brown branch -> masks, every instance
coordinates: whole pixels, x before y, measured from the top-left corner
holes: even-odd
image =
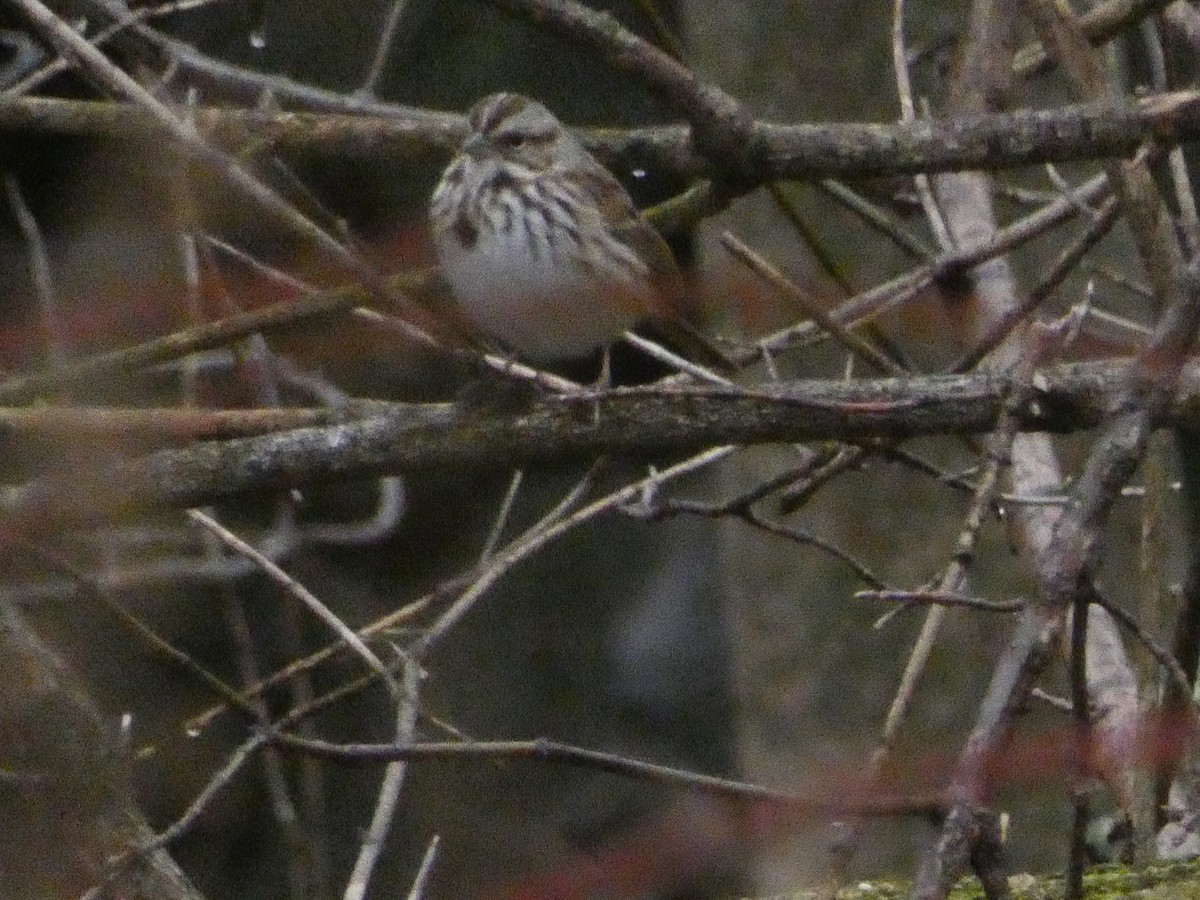
[[[754,123],[756,156],[742,161],[732,170],[747,188],[774,179],[849,177],[1008,168],[1041,163],[1128,157],[1148,141],[1171,145],[1200,137],[1200,93],[1181,90],[1125,103],[1104,102],[904,123]],[[398,118],[199,107],[194,112],[196,130],[214,143],[232,149],[256,146],[273,153],[360,159],[404,165],[423,160],[448,158],[466,132],[462,116]],[[23,98],[0,103],[0,132],[126,139],[161,134],[161,121],[150,112],[131,104],[40,98]],[[685,126],[661,126],[623,131],[609,128],[579,131],[588,147],[617,171],[651,166],[687,178],[705,178],[727,172],[696,152]]]
[[[855,593],[855,599],[879,601],[906,604],[924,604],[959,607],[982,611],[1006,613],[1017,612],[1024,608],[1025,604],[1022,600],[998,601],[966,595],[955,591],[936,589],[932,590],[886,590],[860,591]]]
[[[202,139],[193,126],[178,118],[139,82],[119,68],[40,0],[14,0],[14,4],[42,38],[73,63],[92,81],[115,95],[139,106],[154,124],[156,135],[167,138],[177,150],[206,169],[267,218],[290,234],[297,236],[380,294],[386,296],[386,291],[373,269],[338,240],[319,227],[271,188],[256,178],[235,159]]]
[[[557,36],[587,48],[618,71],[634,74],[645,86],[686,119],[692,127],[692,142],[701,155],[714,164],[725,180],[742,181],[763,149],[757,138],[758,126],[740,102],[716,86],[704,82],[689,67],[666,52],[626,29],[610,14],[594,10],[573,0],[488,0],[491,4],[545,28]]]
[[[1111,0],[1093,7],[1080,17],[1081,32],[1094,47],[1111,40],[1127,29],[1132,28],[1140,21],[1167,7],[1172,0]],[[1047,71],[1055,64],[1055,60],[1039,42],[1021,49],[1014,60],[1013,69],[1017,74],[1025,77]]]
[[[321,88],[282,76],[233,65],[204,54],[191,45],[162,33],[141,19],[142,8],[132,9],[120,0],[77,0],[75,5],[97,20],[113,19],[115,32],[113,43],[119,46],[123,56],[168,73],[175,78],[199,89],[202,95],[237,99],[249,105],[256,105],[266,95],[285,107],[344,113],[365,113],[389,118],[434,117],[438,115],[406,105],[383,102],[357,94],[349,94]]]
[[[672,455],[718,445],[833,439],[856,442],[948,433],[982,433],[993,429],[1011,382],[997,373],[900,379],[822,380],[771,383],[754,390],[709,387],[624,389],[605,393],[539,397],[518,415],[500,410],[444,404],[372,404],[370,418],[160,452],[110,466],[51,477],[10,490],[0,501],[10,527],[32,530],[91,524],[143,510],[199,506],[250,491],[273,490],[311,482],[420,470],[504,470],[529,464],[613,454]],[[1122,402],[1124,363],[1069,365],[1036,374],[1034,398],[1016,414],[1023,428],[1041,431],[1071,431],[1103,425]],[[1200,421],[1200,366],[1192,366],[1173,393],[1166,394],[1147,425],[1177,426]]]
[[[967,827],[962,818],[988,801],[991,788],[983,777],[989,760],[1005,742],[1016,711],[1028,700],[1034,683],[1047,664],[1049,643],[1053,642],[1065,612],[1087,591],[1100,557],[1103,525],[1120,489],[1139,464],[1153,423],[1166,404],[1200,320],[1200,273],[1193,264],[1181,282],[1146,349],[1129,368],[1118,396],[1118,403],[1097,438],[1080,478],[1071,487],[1069,504],[1063,508],[1047,545],[1039,554],[1036,567],[1037,596],[1023,614],[1013,636],[997,664],[993,679],[957,766],[950,792],[957,814],[949,816],[943,830],[943,841],[954,841],[956,830]]]
[[[349,286],[319,293],[293,301],[285,301],[208,323],[194,326],[143,343],[98,354],[23,375],[15,375],[0,382],[0,399],[11,400],[25,398],[40,392],[57,389],[88,381],[100,375],[125,371],[172,360],[197,351],[215,348],[252,334],[270,332],[294,326],[318,317],[339,313],[372,300],[366,291]],[[390,288],[399,291],[421,291],[429,284],[429,272],[416,272],[398,276],[390,281]]]
[[[345,418],[345,412],[324,408],[259,408],[253,409],[137,408],[87,407],[57,405],[39,405],[27,407],[0,407],[0,432],[6,440],[21,439],[63,443],[76,442],[83,444],[119,442],[148,443],[159,446],[170,444],[189,444],[198,440],[218,440],[259,435],[290,429],[332,424]],[[370,407],[369,403],[359,409],[359,414],[365,413]]]
[[[755,122],[739,101],[719,88],[701,81],[695,72],[668,53],[621,26],[617,19],[572,0],[487,0],[493,5],[589,50],[614,69],[637,77],[643,85],[686,118],[693,128],[692,141],[697,150],[717,166],[719,176],[740,186],[751,177],[746,168],[770,170],[775,150],[765,138],[761,123]],[[1089,36],[1100,44],[1165,4],[1166,0],[1127,1],[1105,5],[1088,18]],[[835,174],[828,171],[820,173],[807,172],[761,176],[767,179]],[[849,143],[837,149],[838,157],[854,156],[858,143]],[[1041,64],[1036,51],[1031,51],[1029,61],[1032,69]],[[989,169],[987,164],[962,166],[967,169]],[[891,167],[870,174],[896,173]],[[1129,148],[1116,156],[1128,155],[1134,148]]]
[[[116,0],[79,0],[81,6],[102,19],[107,16],[121,25],[116,40],[123,51],[155,66],[175,71],[181,79],[200,87],[205,95],[235,96],[252,105],[265,95],[290,108],[357,114],[370,114],[392,119],[418,116],[437,121],[444,114],[327,90],[281,76],[235,66],[203,54],[192,46],[155,30]],[[1109,0],[1093,7],[1080,17],[1081,27],[1092,45],[1102,45],[1170,4],[1170,0]],[[1022,48],[1012,65],[1017,76],[1025,77],[1045,72],[1055,63],[1038,42]],[[452,117],[446,116],[439,121],[446,122]]]
[[[114,723],[108,722],[64,663],[35,635],[11,606],[0,607],[0,672],[5,684],[21,687],[7,693],[0,719],[0,732],[6,735],[4,767],[39,773],[33,798],[7,789],[0,797],[0,806],[11,843],[6,848],[5,873],[10,884],[15,873],[25,872],[29,883],[53,883],[65,894],[76,895],[105,876],[110,858],[143,841],[152,832],[128,793],[127,750],[120,746]],[[203,900],[165,851],[142,855],[114,881],[115,892],[132,900]]]
[[[940,805],[936,797],[899,798],[879,797],[851,797],[823,798],[811,792],[794,793],[770,789],[760,785],[712,776],[546,739],[462,742],[435,742],[405,744],[339,744],[276,733],[269,736],[269,742],[285,749],[345,765],[379,764],[388,762],[469,759],[525,760],[556,763],[674,786],[701,793],[745,801],[765,801],[808,814],[844,814],[849,811],[862,815],[927,815],[937,812]]]
[[[1003,311],[985,325],[984,332],[969,349],[946,370],[953,372],[965,371],[975,366],[1006,339],[1052,294],[1084,257],[1116,225],[1119,209],[1116,199],[1108,196],[1104,201],[1096,217],[1072,243],[1063,249],[1048,269],[1017,305]]]

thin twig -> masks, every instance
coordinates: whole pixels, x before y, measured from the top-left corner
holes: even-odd
[[[172,644],[130,610],[94,577],[80,568],[56,550],[10,532],[4,538],[16,542],[28,552],[67,574],[72,581],[86,590],[114,614],[122,624],[143,640],[155,651],[176,664],[223,699],[225,703],[252,719],[254,715],[254,708],[247,698],[226,682],[207,669],[190,655]]]
[[[654,497],[653,501],[625,505],[621,511],[636,517],[652,520],[682,514],[689,514],[712,518],[737,515],[781,488],[795,483],[799,478],[808,476],[816,469],[826,464],[840,451],[833,447],[814,450],[797,445],[801,453],[801,461],[728,499],[711,502],[677,499],[666,501]]]
[[[777,289],[793,302],[822,329],[829,333],[847,348],[884,372],[900,375],[909,371],[836,320],[817,302],[803,291],[759,254],[730,232],[726,231],[719,236],[723,246],[754,273]]]
[[[884,210],[839,181],[832,179],[822,179],[814,183],[816,187],[861,218],[867,224],[891,240],[896,246],[915,259],[929,261],[935,257],[936,253],[924,240],[912,233],[898,222]]]
[[[181,816],[153,838],[113,862],[110,879],[116,877],[122,867],[129,864],[135,856],[144,856],[181,838],[193,828],[216,796],[229,785],[245,766],[261,750],[269,744],[275,731],[264,731],[253,734],[234,751],[226,762],[210,779]],[[371,685],[377,680],[376,674],[372,672],[345,682],[305,705],[295,707],[274,722],[272,727],[277,731],[291,727]]]
[[[266,739],[280,747],[348,765],[358,765],[402,760],[410,762],[443,759],[523,759],[564,764],[683,788],[688,790],[737,800],[768,801],[790,809],[821,814],[854,812],[866,815],[924,815],[939,807],[938,798],[822,798],[811,792],[794,793],[652,763],[541,738],[530,740],[430,743],[404,745],[372,744],[343,744],[305,740],[276,732]]]
[[[652,358],[676,370],[705,383],[733,387],[734,382],[704,366],[678,355],[667,348],[632,331],[625,331],[621,337],[624,342],[638,349]]]
[[[1083,258],[1114,226],[1119,216],[1120,206],[1115,197],[1107,197],[1097,216],[1090,222],[1087,228],[1072,244],[1065,248],[1023,301],[989,322],[985,331],[968,351],[946,369],[952,372],[968,371],[1000,344],[1046,300]]]
[[[496,515],[491,529],[478,558],[477,564],[482,565],[491,557],[495,550],[506,526],[515,500],[522,484],[524,477],[524,470],[516,470],[513,475]]]
[[[1083,876],[1086,865],[1086,843],[1089,809],[1085,781],[1089,775],[1088,752],[1090,729],[1089,689],[1087,675],[1088,597],[1081,592],[1076,596],[1071,615],[1069,670],[1071,693],[1074,751],[1071,755],[1072,766],[1070,791],[1073,817],[1069,846],[1068,866],[1065,887],[1067,900],[1080,900],[1083,894]]]
[[[891,39],[893,73],[897,87],[901,111],[901,121],[911,123],[916,121],[917,117],[908,68],[908,54],[906,50],[904,35],[904,16],[905,0],[894,0]],[[913,178],[927,223],[942,251],[952,251],[957,245],[951,235],[933,192],[929,177],[926,173],[919,173]]]
[[[1024,609],[1025,603],[1019,600],[1007,601],[996,601],[945,590],[890,590],[860,591],[854,594],[855,599],[868,600],[907,604],[930,604],[944,606],[961,607],[983,611],[1009,613]]]
[[[194,127],[182,121],[139,83],[109,60],[85,38],[80,35],[39,0],[12,0],[38,31],[65,56],[74,60],[92,78],[120,97],[135,103],[150,113],[161,130],[189,157],[200,163],[274,222],[310,242],[361,280],[371,290],[385,298],[389,293],[380,277],[371,267],[337,240],[319,228],[227,154],[204,142]]]
[[[379,40],[369,68],[362,85],[357,93],[366,99],[374,99],[377,86],[391,51],[397,31],[407,5],[407,0],[392,0],[385,23],[380,32]]]
[[[224,544],[235,552],[251,560],[269,577],[284,590],[301,601],[320,619],[382,679],[393,697],[401,697],[400,687],[393,679],[388,669],[375,654],[349,626],[318,598],[271,560],[201,510],[193,509],[187,511],[188,517],[214,535]]]
[[[362,900],[366,895],[371,875],[382,852],[394,818],[407,767],[404,760],[396,760],[386,766],[371,822],[361,840],[359,852],[343,895],[344,900]],[[397,705],[394,741],[398,746],[413,742],[419,706],[418,694],[421,677],[421,666],[407,654],[402,654],[403,665],[402,692],[396,699]]]
[[[220,346],[253,333],[269,331],[292,325],[316,317],[342,312],[367,301],[368,297],[357,289],[343,288],[292,301],[285,301],[216,321],[193,326],[168,335],[128,347],[84,357],[61,366],[10,377],[0,382],[0,398],[7,400],[27,397],[32,394],[88,381],[110,373],[134,371],[138,368],[178,358],[190,353]]]
[[[425,888],[432,872],[440,842],[440,836],[436,834],[431,838],[406,900],[422,900]]]
[[[886,588],[886,583],[864,563],[847,551],[827,540],[817,536],[805,529],[772,520],[752,510],[747,510],[739,516],[749,524],[768,533],[785,538],[799,544],[817,548],[839,560],[849,567],[862,581],[879,589]]]
[[[62,319],[51,273],[49,257],[45,241],[37,221],[25,200],[18,181],[11,173],[5,172],[4,179],[9,204],[26,244],[33,284],[51,366],[60,366],[67,358],[69,347],[67,332]]]
[[[273,815],[288,847],[298,851],[306,844],[303,826],[294,801],[280,754],[273,748],[266,748],[262,755],[262,766]],[[220,586],[219,591],[227,625],[235,650],[240,680],[243,685],[254,684],[258,679],[253,640],[242,602],[235,585],[226,582]],[[285,857],[290,894],[293,900],[301,900],[306,880],[307,868],[305,862],[309,855],[301,852],[290,852]],[[260,698],[250,702],[255,711],[255,723],[260,730],[269,727],[270,719],[269,711]],[[219,542],[210,534],[206,534],[209,551],[213,556],[220,556],[222,552]]]
[[[416,659],[421,660],[460,622],[497,580],[519,562],[528,557],[558,536],[603,513],[618,508],[649,489],[707,467],[729,456],[735,448],[725,446],[712,449],[627,485],[573,512],[557,522],[525,536],[494,556],[488,565],[462,594],[435,622],[410,649]]]
[[[1161,644],[1142,627],[1138,620],[1108,598],[1098,590],[1092,590],[1089,594],[1089,602],[1105,610],[1108,614],[1133,635],[1136,640],[1144,646],[1162,669],[1177,691],[1187,697],[1192,697],[1192,686],[1185,670],[1173,653]],[[1194,727],[1200,726],[1200,710],[1193,702],[1186,705]]]

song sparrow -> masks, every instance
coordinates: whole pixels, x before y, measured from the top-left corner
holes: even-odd
[[[510,350],[534,362],[552,362],[577,357],[609,343],[638,322],[654,318],[666,331],[684,335],[684,352],[694,352],[698,337],[682,321],[677,306],[683,288],[680,274],[668,246],[640,214],[622,186],[542,104],[516,93],[497,93],[478,102],[467,114],[471,131],[434,192],[430,211],[432,230],[441,266],[463,316],[475,327]],[[705,362],[712,365],[715,349],[707,344]]]

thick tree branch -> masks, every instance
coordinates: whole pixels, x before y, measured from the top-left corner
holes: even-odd
[[[903,123],[755,123],[757,154],[737,164],[735,175],[750,184],[779,179],[869,176],[1002,168],[1052,162],[1128,157],[1146,142],[1173,144],[1200,138],[1200,92],[1182,91],[1124,103],[1097,103]],[[407,165],[424,160],[445,160],[466,134],[463,117],[446,114],[411,119],[203,107],[194,111],[196,131],[229,149],[252,145],[273,151],[304,156],[325,155],[343,160],[367,159]],[[127,138],[161,134],[162,123],[150,112],[131,104],[41,98],[24,98],[0,103],[0,132]],[[686,178],[712,177],[719,168],[693,149],[688,127],[664,126],[630,130],[584,129],[580,132],[590,149],[617,170],[651,165]]]
[[[9,526],[34,531],[71,525],[88,525],[144,510],[196,506],[247,492],[278,489],[314,481],[423,470],[494,470],[615,453],[648,455],[679,454],[717,445],[833,439],[858,442],[936,434],[991,432],[1011,387],[1005,375],[978,373],[969,375],[883,379],[794,381],[745,390],[704,387],[626,389],[598,395],[548,396],[530,403],[521,413],[445,404],[369,404],[367,418],[326,427],[300,428],[278,434],[201,444],[182,450],[164,450],[119,465],[44,479],[11,489],[0,501]],[[1122,393],[1128,369],[1123,362],[1067,366],[1036,374],[1032,401],[1015,413],[1023,429],[1059,432],[1098,427],[1128,400]],[[1151,424],[1158,426],[1200,425],[1200,363],[1188,367],[1173,394],[1156,407]]]
[[[152,831],[133,803],[126,768],[128,763],[115,724],[107,720],[58,656],[32,631],[13,607],[0,607],[0,675],[7,686],[0,718],[0,734],[5,735],[2,768],[29,775],[33,786],[28,797],[8,787],[0,801],[7,831],[6,885],[18,871],[31,884],[57,884],[59,896],[74,895],[108,876],[110,859],[147,839]],[[139,857],[114,880],[111,895],[137,900],[204,900],[164,850]]]

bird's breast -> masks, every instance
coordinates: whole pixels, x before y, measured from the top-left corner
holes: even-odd
[[[452,227],[436,235],[443,275],[451,287],[462,313],[477,327],[532,361],[551,361],[580,356],[615,339],[647,314],[651,287],[645,265],[623,246],[611,247],[611,236],[589,232],[586,224],[548,203],[534,211],[522,208],[514,192],[501,192],[491,207],[460,216]]]

